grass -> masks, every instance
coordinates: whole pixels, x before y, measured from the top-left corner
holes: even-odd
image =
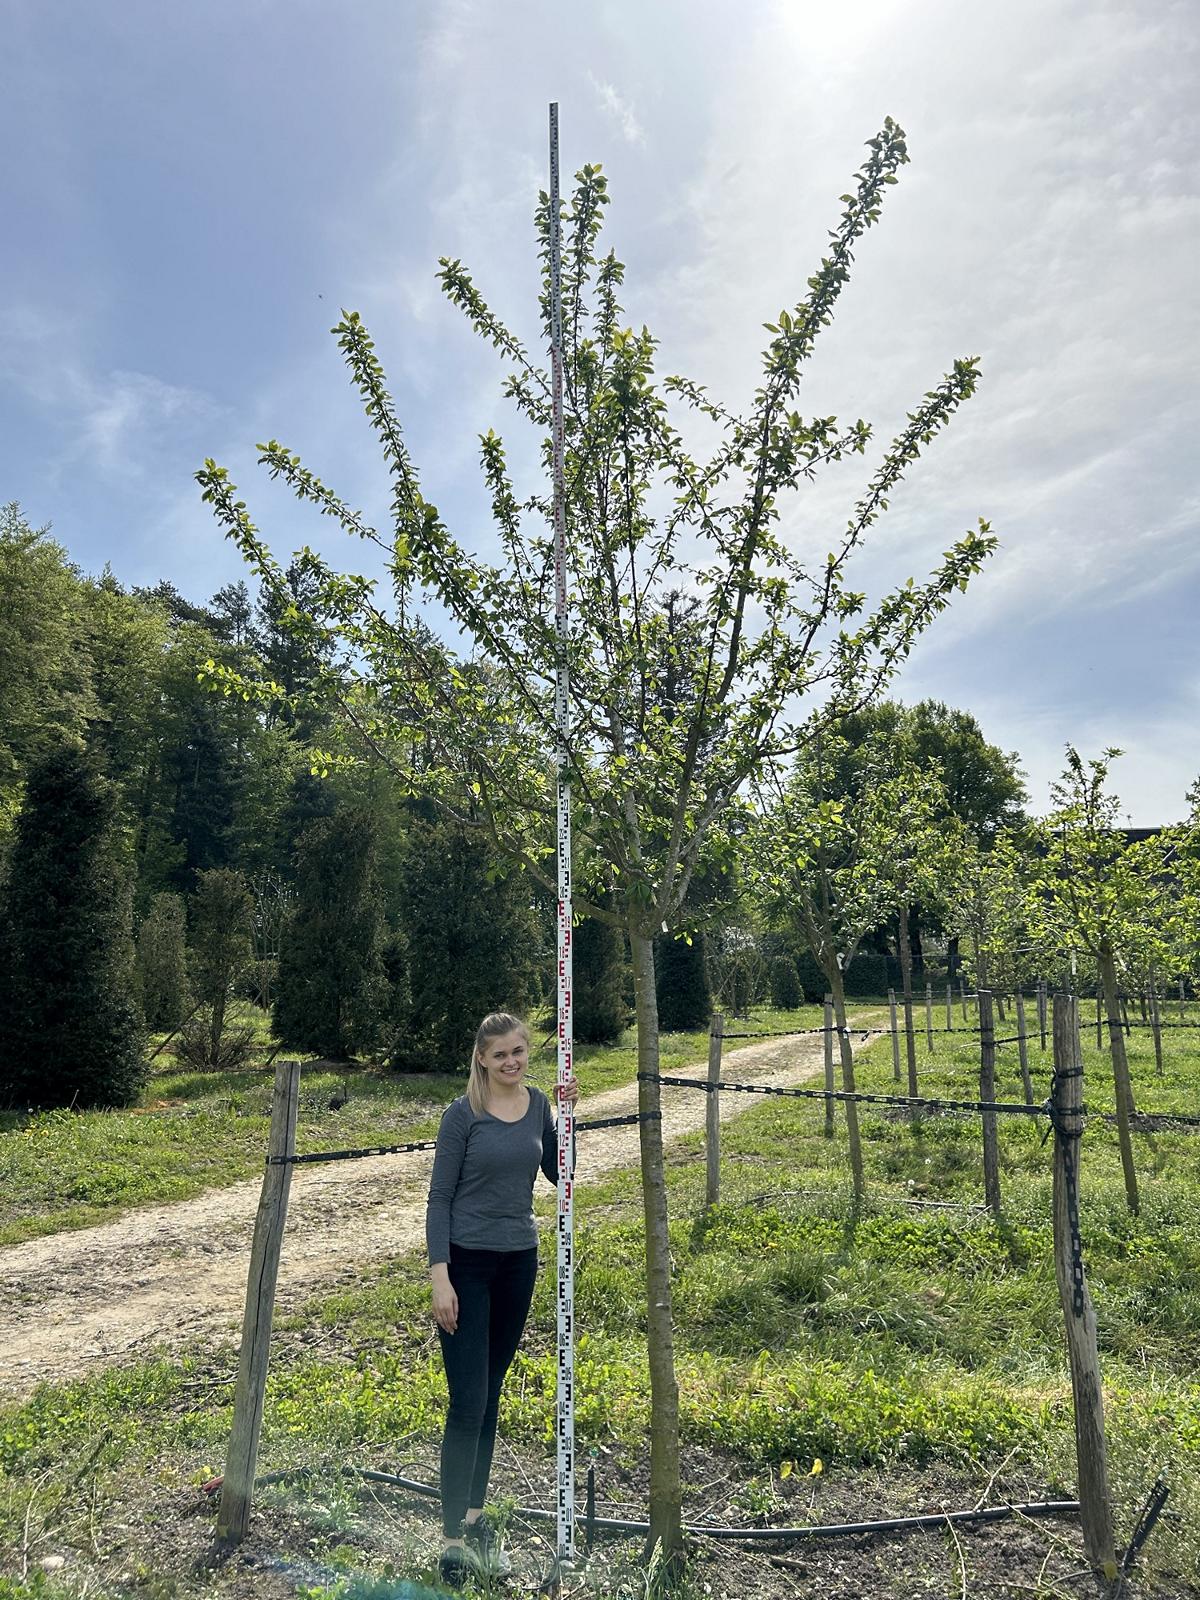
[[[748,1512],[797,1482],[854,1482],[873,1472],[918,1496],[923,1473],[950,1472],[977,1497],[995,1472],[997,1498],[1014,1483],[1054,1495],[1071,1493],[1075,1475],[1069,1386],[1051,1252],[1050,1151],[1034,1121],[1000,1119],[1003,1224],[982,1214],[978,1119],[929,1116],[914,1130],[903,1114],[862,1107],[869,1203],[856,1211],[848,1187],[842,1126],[826,1141],[821,1102],[772,1097],[723,1128],[721,1205],[706,1212],[701,1138],[679,1140],[670,1150],[673,1282],[685,1462],[715,1451],[741,1479]],[[1158,1594],[1176,1596],[1200,1578],[1200,1185],[1200,1136],[1171,1133],[1135,1136],[1143,1205],[1136,1219],[1125,1208],[1114,1128],[1094,1118],[1083,1140],[1081,1230],[1100,1334],[1112,1485],[1121,1540],[1159,1467],[1169,1467],[1175,1520],[1162,1523],[1146,1552]],[[121,1508],[149,1482],[179,1495],[219,1468],[230,1417],[232,1349],[101,1373],[84,1383],[44,1388],[25,1405],[0,1412],[0,1540],[19,1544],[28,1506],[64,1548],[85,1549],[89,1531],[129,1517]],[[444,1381],[428,1314],[426,1275],[417,1259],[396,1258],[278,1322],[261,1451],[262,1470],[339,1461],[429,1472],[444,1408]],[[641,1461],[649,1406],[643,1340],[640,1186],[633,1170],[589,1181],[582,1149],[579,1178],[577,1428],[582,1452],[602,1451],[601,1489]],[[502,1435],[548,1481],[555,1374],[553,1273],[542,1272],[526,1341],[503,1397]],[[328,1565],[383,1573],[382,1558],[356,1526],[353,1496],[330,1491],[281,1532]],[[1149,1034],[1136,1030],[1130,1044],[1135,1091],[1143,1109],[1195,1109],[1200,1072],[1200,1032],[1168,1032],[1166,1073],[1157,1077]],[[923,1092],[968,1099],[978,1092],[977,1038],[940,1035],[917,1059]],[[862,1089],[892,1092],[891,1041],[879,1039],[858,1057]],[[1086,1102],[1097,1111],[1112,1103],[1106,1060],[1094,1051],[1094,1032],[1085,1040]],[[998,1097],[1021,1099],[1015,1046],[999,1048]],[[1036,1046],[1030,1055],[1037,1098],[1048,1088],[1049,1064]],[[595,1059],[593,1088],[633,1070]],[[295,1509],[295,1496],[264,1494],[264,1504]],[[685,1061],[703,1053],[692,1039],[681,1046]],[[58,1590],[15,1588],[18,1599]]]
[[[271,1077],[260,1068],[222,1074],[181,1071],[169,1064],[154,1071],[140,1105],[123,1111],[51,1112],[30,1116],[0,1111],[0,1247],[44,1234],[89,1226],[140,1206],[188,1199],[207,1189],[260,1175],[268,1131]],[[341,1070],[323,1063],[305,1065],[296,1145],[300,1151],[406,1141],[434,1136],[441,1109],[465,1089],[461,1075],[395,1073],[367,1063]],[[616,1046],[579,1046],[575,1068],[585,1095],[631,1083],[636,1073],[636,1038],[628,1029]],[[662,1071],[675,1072],[707,1056],[707,1032],[662,1036]],[[774,1029],[820,1026],[819,1007],[807,1007],[794,1012],[766,1012],[743,1028]],[[545,1049],[535,1034],[532,1078],[549,1089],[554,1077],[553,1045]],[[243,1005],[231,1020],[256,1026],[266,1047],[265,1015]],[[345,1095],[348,1103],[331,1112],[330,1102]]]

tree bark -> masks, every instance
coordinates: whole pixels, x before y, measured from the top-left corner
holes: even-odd
[[[847,1028],[844,983],[840,969],[826,974],[831,986],[835,1020],[839,1038],[843,1093],[849,1096],[856,1094],[855,1070],[853,1052]],[[855,1199],[859,1205],[865,1197],[865,1179],[856,1100],[848,1099],[844,1103]]]
[[[906,1052],[909,1096],[915,1098],[919,1094],[913,1010],[912,958],[909,934],[909,918],[907,906],[902,905],[899,914],[899,930],[898,943],[902,977]]]
[[[1099,963],[1109,1027],[1109,1046],[1112,1058],[1119,1143],[1128,1208],[1136,1215],[1140,1208],[1131,1132],[1131,1119],[1135,1111],[1124,1036],[1121,1028],[1114,953],[1106,940],[1100,948]]]
[[[639,1132],[645,1224],[647,1312],[647,1351],[651,1390],[649,1513],[649,1547],[659,1546],[669,1566],[675,1565],[682,1554],[678,1387],[675,1372],[667,1197],[663,1157],[660,1084],[639,1079]],[[636,1005],[639,1073],[659,1074],[659,1031],[652,939],[631,931],[630,940]]]

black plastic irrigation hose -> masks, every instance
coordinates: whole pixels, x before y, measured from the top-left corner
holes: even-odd
[[[794,1540],[880,1534],[935,1529],[951,1524],[1001,1521],[1017,1514],[1032,1518],[1076,1516],[1080,1508],[1078,1500],[1063,1500],[1025,1503],[850,1523],[785,1527],[728,1527],[689,1523],[682,1524],[684,1532],[721,1540],[746,1541]],[[393,1487],[427,1498],[440,1499],[439,1488],[401,1475],[344,1466],[334,1472]],[[650,1522],[596,1516],[588,1522],[597,1530],[648,1536]],[[266,1474],[255,1479],[256,1485],[265,1485],[303,1477],[321,1478],[329,1474],[311,1467]],[[513,1514],[527,1521],[554,1522],[558,1513],[541,1508],[517,1506]],[[220,1476],[203,1485],[205,1493],[215,1493],[224,1480]]]

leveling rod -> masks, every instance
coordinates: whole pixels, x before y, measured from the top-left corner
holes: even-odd
[[[557,1555],[560,1563],[573,1560],[575,1523],[574,1334],[573,1110],[560,1091],[573,1075],[571,801],[569,774],[569,698],[563,395],[563,353],[561,299],[561,232],[559,170],[558,105],[549,106],[552,426],[556,656],[557,660],[555,703],[557,815],[557,1006],[558,1012],[557,1081],[560,1088],[558,1114],[557,1297]]]

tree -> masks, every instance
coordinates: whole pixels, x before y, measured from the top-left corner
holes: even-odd
[[[495,561],[466,550],[422,491],[373,343],[358,313],[346,313],[335,332],[391,476],[391,526],[380,534],[276,440],[262,447],[261,461],[301,498],[383,552],[396,605],[386,610],[369,579],[340,575],[306,552],[319,583],[309,605],[281,604],[281,622],[329,642],[320,682],[373,754],[391,765],[399,784],[425,791],[554,890],[544,863],[554,848],[555,723],[552,687],[565,648],[573,697],[568,772],[573,787],[579,912],[622,927],[630,943],[638,1021],[639,1109],[647,1258],[647,1347],[651,1389],[650,1534],[672,1558],[681,1547],[678,1408],[674,1363],[667,1205],[659,1108],[655,936],[687,926],[687,893],[698,871],[733,854],[725,820],[750,776],[805,744],[816,722],[866,705],[995,545],[985,523],[956,542],[925,583],[908,582],[871,606],[848,582],[848,568],[905,473],[977,385],[977,361],[963,358],[916,404],[844,526],[806,554],[782,520],[786,501],[826,463],[867,450],[871,429],[797,411],[801,373],[848,280],[854,250],[908,157],[903,132],[890,118],[875,138],[821,263],[800,302],[769,324],[760,387],[741,416],[683,377],[655,381],[655,338],[623,323],[621,261],[598,248],[608,187],[598,167],[583,167],[564,215],[543,195],[536,215],[542,278],[539,338],[548,346],[562,324],[561,352],[547,374],[489,307],[460,261],[441,261],[443,290],[510,365],[506,393],[537,433],[546,462],[557,393],[565,394],[566,541],[571,625],[565,647],[547,614],[552,496],[518,493],[495,430],[481,438],[482,471],[496,526]],[[210,460],[198,475],[206,499],[269,593],[283,602],[287,582],[224,469]],[[689,454],[671,413],[697,409],[720,440],[706,461]],[[470,642],[464,655],[432,638],[421,610],[431,601]],[[566,223],[561,303],[552,305],[550,260]]]
[[[1137,1214],[1139,1197],[1131,1134],[1135,1105],[1119,1008],[1119,968],[1139,965],[1171,970],[1175,926],[1194,922],[1194,903],[1176,898],[1173,866],[1182,840],[1169,830],[1130,844],[1120,823],[1120,800],[1106,789],[1111,763],[1121,752],[1111,748],[1086,763],[1073,746],[1067,745],[1067,765],[1051,792],[1055,810],[1030,829],[1035,852],[1029,890],[1028,919],[1043,949],[1080,953],[1096,962],[1103,993],[1114,1079],[1118,1133],[1128,1209]]]
[[[853,1052],[847,1029],[845,974],[867,932],[938,875],[941,836],[934,821],[943,800],[937,775],[900,762],[891,746],[879,736],[851,751],[846,740],[830,734],[798,757],[786,781],[760,785],[758,815],[747,841],[747,871],[767,916],[792,922],[820,966],[832,1000],[839,1040],[844,1093],[856,1093]],[[855,1198],[860,1203],[865,1195],[865,1179],[856,1102],[848,1098],[845,1108]],[[825,761],[841,769],[854,764],[854,801],[827,795]],[[916,1096],[915,1066],[910,1056],[909,1095]]]
[[[192,902],[192,972],[196,996],[207,1012],[203,1038],[203,1061],[212,1068],[225,1063],[224,1046],[226,1011],[235,983],[250,959],[253,901],[244,875],[232,869],[216,868],[199,872],[196,893]]]
[[[773,1008],[781,1010],[795,1010],[805,1002],[794,960],[786,954],[780,954],[773,958],[770,971],[771,1001]]]
[[[145,1024],[151,1032],[170,1032],[182,1026],[188,1008],[188,990],[185,910],[181,897],[170,894],[155,895],[149,913],[139,929],[137,944],[137,966]]]
[[[8,1101],[42,1107],[127,1105],[136,1099],[146,1077],[142,1027],[134,996],[129,896],[119,855],[113,787],[96,772],[93,762],[77,747],[65,746],[42,757],[28,772],[24,803],[18,817],[4,904],[3,931],[5,982],[0,988],[0,1092]]]
[[[275,1033],[286,1047],[309,1050],[336,1061],[376,1049],[382,1041],[389,996],[383,958],[385,932],[375,867],[374,825],[366,814],[345,811],[311,823],[303,834],[297,852],[296,895],[282,934],[274,1020]]]
[[[524,1015],[538,993],[537,968],[546,963],[546,939],[526,875],[498,862],[479,832],[448,822],[415,816],[411,824],[402,865],[398,914],[407,942],[408,1019],[394,1050],[395,1065],[412,1070],[467,1071],[474,1028],[482,1016],[501,1009]]]
[[[665,936],[657,941],[655,951],[656,1001],[659,1029],[668,1032],[688,1032],[708,1028],[712,1006],[707,970],[705,934],[698,933],[688,938],[673,939]]]
[[[582,1043],[612,1043],[618,1039],[627,1022],[624,986],[625,963],[623,938],[616,927],[586,918],[574,931],[572,952],[573,962],[573,1014],[575,1038]]]

